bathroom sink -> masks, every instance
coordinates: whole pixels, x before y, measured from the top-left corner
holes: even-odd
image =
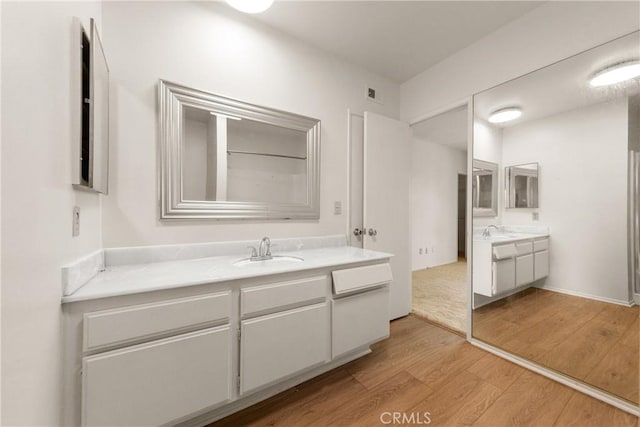
[[[304,259],[300,257],[292,256],[286,256],[274,255],[271,259],[267,260],[253,261],[249,258],[246,258],[233,262],[233,266],[242,267],[250,265],[265,265],[274,263],[287,262],[291,262],[295,263],[304,261]]]

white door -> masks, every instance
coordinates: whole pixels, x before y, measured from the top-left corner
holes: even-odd
[[[410,150],[411,132],[408,124],[374,113],[364,112],[364,207],[363,212],[365,233],[364,248],[395,254],[391,261],[393,280],[390,289],[390,319],[398,318],[408,314],[411,309],[410,223],[409,200],[411,177],[411,165]]]

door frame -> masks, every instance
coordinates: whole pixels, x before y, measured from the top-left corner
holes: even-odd
[[[467,327],[466,336],[467,341],[473,342],[472,335],[472,303],[473,299],[472,282],[472,264],[473,260],[472,243],[473,224],[472,211],[471,207],[472,203],[471,199],[472,193],[470,190],[472,184],[473,160],[473,96],[469,96],[453,102],[445,106],[419,116],[408,122],[410,126],[414,125],[454,109],[466,106],[467,110],[467,181],[466,208],[466,247],[467,277],[467,292],[469,296],[466,313],[466,323]]]
[[[352,159],[352,126],[353,128],[352,117],[354,116],[362,118],[364,121],[364,113],[355,112],[351,108],[347,108],[347,130],[346,141],[347,185],[347,189],[346,200],[344,212],[346,216],[345,229],[348,245],[351,245],[352,232],[351,215],[352,206],[351,205],[351,195],[352,179],[351,175],[352,169],[351,163]],[[364,184],[364,172],[362,178],[363,186]],[[361,244],[364,244],[363,239],[362,240]],[[360,227],[364,227],[363,223]]]

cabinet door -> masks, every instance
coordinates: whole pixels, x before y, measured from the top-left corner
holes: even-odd
[[[534,277],[534,281],[548,276],[549,274],[549,250],[545,250],[540,252],[536,252],[534,255],[534,271],[535,269]]]
[[[82,423],[86,426],[145,426],[166,424],[205,408],[228,401],[230,397],[232,380],[231,359],[231,335],[229,325],[161,340],[83,358],[82,401]]]
[[[240,370],[241,382],[241,393],[250,392],[314,366],[324,363],[329,360],[329,333],[330,325],[328,311],[328,303],[323,303],[242,321]]]
[[[515,262],[513,258],[493,262],[493,293],[494,295],[502,293],[515,288]]]
[[[388,286],[378,289],[332,301],[332,357],[335,358],[348,352],[368,345],[389,336],[388,306],[389,294]]]
[[[516,286],[521,286],[530,283],[534,281],[534,259],[533,254],[522,256],[516,257]]]

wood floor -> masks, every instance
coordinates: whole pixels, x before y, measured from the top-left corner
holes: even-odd
[[[495,346],[585,382],[637,404],[638,398],[640,348],[639,339],[638,307],[628,307],[532,288],[526,291],[475,310],[473,317],[473,336]]]
[[[446,426],[465,425],[499,427],[505,426],[636,426],[638,418],[504,360],[473,346],[457,335],[435,326],[415,316],[409,316],[392,322],[390,338],[373,346],[371,354],[336,369],[217,422],[211,425],[216,427],[227,426],[322,426],[426,425],[428,415],[429,426]],[[404,414],[405,422],[390,424],[394,411]]]
[[[450,329],[466,334],[467,304],[468,299],[467,262],[460,258],[458,262],[412,272],[412,312],[419,316],[445,326]]]

